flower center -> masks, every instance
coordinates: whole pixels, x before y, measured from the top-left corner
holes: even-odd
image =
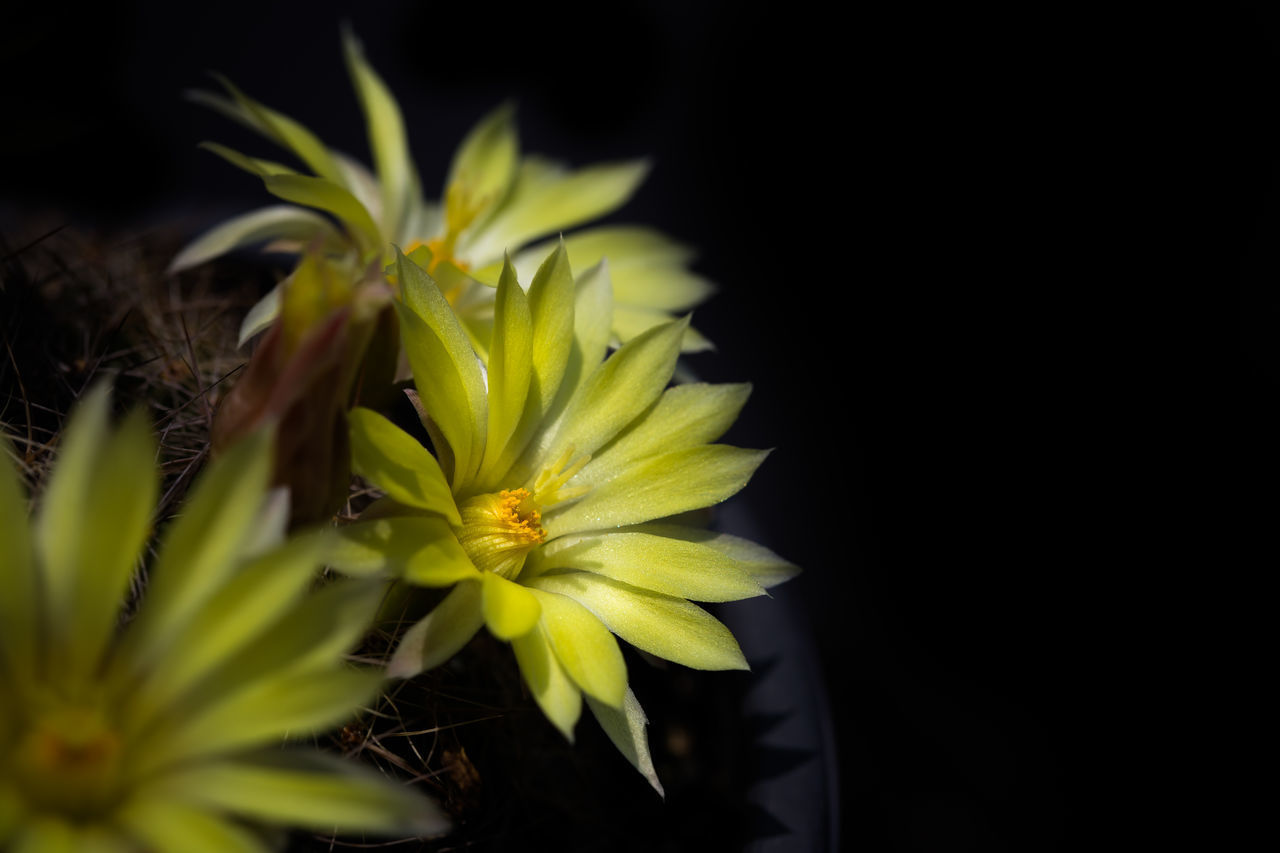
[[[508,579],[513,579],[518,575],[527,554],[532,548],[546,540],[546,534],[541,525],[541,513],[539,505],[527,489],[518,488],[474,497],[463,502],[459,507],[462,523],[458,538],[465,552],[479,570],[494,572]]]
[[[19,739],[13,757],[19,789],[28,801],[35,806],[75,817],[86,818],[101,814],[110,809],[119,794],[122,748],[121,737],[98,710],[76,707],[56,707],[39,714]]]

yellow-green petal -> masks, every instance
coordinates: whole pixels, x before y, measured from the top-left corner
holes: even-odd
[[[238,334],[237,347],[242,347],[250,338],[269,327],[276,319],[280,313],[282,299],[282,283],[273,288],[256,303],[246,315],[241,324]]]
[[[484,427],[487,421],[487,400],[480,363],[452,308],[427,272],[397,250],[395,269],[405,299],[395,304],[401,319],[402,337],[419,396],[429,416],[438,426],[449,442],[455,466],[451,479],[455,486],[470,479],[479,467],[485,443]]]
[[[500,639],[508,641],[527,633],[537,624],[541,609],[538,599],[526,588],[491,572],[485,572],[481,574],[482,580],[482,608],[485,622],[491,632]]]
[[[585,466],[574,483],[591,484],[610,481],[641,459],[718,440],[734,422],[750,394],[751,386],[747,384],[720,384],[688,383],[667,389],[653,408],[631,424]]]
[[[259,640],[225,660],[219,668],[201,681],[182,701],[191,707],[200,708],[217,701],[246,684],[292,674],[327,671],[339,664],[369,630],[385,591],[384,584],[363,580],[341,580],[328,584],[309,596],[282,620],[261,635]]]
[[[102,657],[103,651],[116,627],[118,614],[144,545],[151,532],[152,516],[158,496],[159,480],[155,467],[156,446],[148,417],[140,410],[133,410],[118,427],[102,449],[85,499],[91,511],[79,520],[80,566],[72,597],[73,611],[70,617],[70,670],[73,675],[89,675]]]
[[[224,77],[214,75],[234,99],[230,101],[213,94],[199,91],[188,93],[190,99],[210,107],[256,130],[292,152],[319,176],[334,181],[341,181],[342,175],[331,153],[312,132],[295,120],[248,97]]]
[[[647,718],[633,692],[628,688],[622,708],[615,708],[599,702],[591,697],[587,697],[588,706],[612,742],[627,759],[646,779],[660,796],[665,796],[650,754],[646,730]]]
[[[272,438],[270,430],[264,428],[246,437],[208,465],[193,487],[180,516],[170,524],[164,536],[158,557],[149,575],[147,603],[132,626],[126,641],[141,663],[165,649],[173,634],[234,574],[248,547],[256,543],[272,464]]]
[[[286,239],[303,241],[320,238],[326,247],[334,245],[338,239],[337,232],[326,218],[308,209],[293,205],[273,205],[231,218],[221,223],[198,237],[179,252],[170,263],[167,272],[172,273],[190,268],[240,248],[272,240]]]
[[[644,590],[598,575],[582,572],[572,572],[539,577],[528,582],[535,589],[569,598],[582,605],[610,630],[629,643],[646,652],[697,669],[710,670],[749,669],[736,641],[726,627],[699,607],[685,600]]]
[[[689,263],[694,257],[694,251],[653,229],[637,226],[598,226],[577,231],[563,238],[572,263],[576,268],[587,268],[606,258],[613,269],[630,268],[678,268]],[[555,241],[548,241],[522,250],[515,258],[517,272],[522,276],[530,272],[553,247]]]
[[[522,675],[536,701],[550,722],[572,743],[574,739],[573,729],[581,713],[583,693],[567,674],[551,647],[545,631],[541,625],[537,625],[533,630],[513,640],[512,646]]]
[[[402,516],[363,520],[338,528],[339,539],[329,558],[330,567],[351,575],[379,574],[385,577],[399,578],[411,584],[432,587],[450,586],[459,581],[477,577],[478,572],[459,543],[449,523],[441,518],[426,516]]]
[[[207,763],[168,776],[164,784],[169,796],[207,808],[266,822],[302,826],[317,832],[367,832],[393,836],[437,836],[450,830],[450,820],[435,803],[410,788],[353,763],[318,753],[279,752],[247,760]]]
[[[583,691],[611,706],[621,707],[627,684],[626,665],[616,641],[604,624],[582,605],[546,586],[539,579],[532,582],[531,588],[542,607],[541,625],[558,660],[568,674]]]
[[[358,407],[348,413],[352,453],[353,471],[371,482],[398,503],[438,513],[455,525],[461,522],[449,485],[435,457],[415,439],[384,416],[370,409]]]
[[[614,277],[614,294],[619,303],[672,314],[688,311],[709,298],[715,291],[714,286],[705,278],[679,268],[665,267],[650,268],[631,266],[622,266],[616,269]]]
[[[327,547],[327,537],[312,534],[293,538],[285,544],[250,561],[178,629],[169,641],[163,655],[129,698],[133,709],[131,717],[149,720],[189,688],[232,656],[256,640],[294,608],[323,563]]]
[[[296,170],[274,161],[250,157],[221,144],[206,141],[201,143],[198,147],[211,152],[240,169],[258,177],[282,174],[299,174]]]
[[[484,117],[464,138],[457,151],[451,165],[446,188],[456,185],[465,191],[473,205],[490,207],[504,198],[514,177],[519,153],[513,105],[504,103]]]
[[[393,235],[398,233],[415,179],[402,115],[397,103],[383,81],[366,60],[360,43],[349,30],[343,29],[344,58],[364,114],[375,168],[379,178],[382,204],[381,217],[384,234]]]
[[[58,678],[74,681],[89,674],[100,659],[106,641],[112,630],[150,526],[159,483],[154,465],[155,447],[147,417],[140,411],[134,412],[113,432],[108,429],[109,388],[103,384],[94,389],[72,417],[37,520],[37,537],[43,564],[48,620],[56,627],[49,665]]]
[[[679,538],[715,549],[733,561],[763,587],[768,589],[799,574],[801,569],[764,546],[743,538],[722,533],[714,533],[703,529],[686,527],[680,525],[656,523],[639,526],[635,529],[671,538]]]
[[[500,474],[507,472],[543,423],[556,399],[573,344],[575,284],[563,246],[558,246],[538,269],[528,290],[530,313],[533,327],[532,360],[532,374],[522,416],[515,431],[492,470]]]
[[[558,569],[576,569],[592,572],[635,586],[672,596],[703,601],[731,601],[764,594],[764,590],[735,560],[716,549],[698,543],[663,536],[639,528],[565,537],[551,541],[530,555],[523,577]]]
[[[482,233],[470,238],[472,244],[467,247],[481,262],[509,247],[514,247],[601,216],[617,208],[628,200],[648,172],[649,164],[644,159],[613,164],[600,164],[569,172],[549,169],[545,164],[522,168],[509,199],[484,226]]]
[[[613,331],[620,341],[627,342],[645,333],[670,321],[670,315],[663,311],[641,308],[633,305],[618,303],[615,308],[613,319]],[[681,353],[700,352],[714,350],[714,345],[694,327],[690,326],[686,330],[681,342]]]
[[[82,569],[82,548],[79,535],[81,522],[89,515],[90,505],[87,500],[97,462],[100,457],[107,437],[110,400],[110,387],[104,384],[95,387],[80,400],[64,431],[54,467],[35,520],[35,537],[42,570],[47,620],[54,625],[66,625],[72,615],[72,597]]]
[[[495,469],[523,414],[532,374],[533,324],[528,298],[517,281],[513,267],[508,260],[504,266],[497,289],[493,335],[488,357],[488,420],[484,458],[478,477],[483,482]],[[506,474],[505,470],[496,470],[497,475]]]
[[[623,346],[593,372],[565,411],[553,440],[540,442],[533,470],[539,470],[571,448],[575,455],[594,453],[652,404],[659,396],[670,379],[680,352],[680,340],[689,321],[685,318],[654,329]]]
[[[725,445],[702,445],[646,458],[619,472],[613,479],[597,484],[587,496],[565,509],[544,516],[543,525],[550,538],[646,522],[714,505],[737,493],[767,456],[769,451],[746,450]]]
[[[340,221],[364,252],[381,252],[383,242],[379,229],[366,207],[347,189],[334,181],[323,178],[292,174],[263,175],[263,181],[268,191],[281,199],[332,213]]]
[[[375,671],[361,671],[340,665],[333,669],[268,676],[240,688],[202,707],[192,708],[180,718],[165,719],[148,733],[139,754],[139,772],[157,770],[163,767],[207,756],[271,744],[287,737],[301,737],[328,729],[353,717],[360,706],[372,700],[382,682],[382,673]]]
[[[481,602],[482,594],[480,581],[463,581],[457,585],[434,610],[404,633],[388,665],[387,674],[392,677],[407,678],[444,663],[465,645],[484,624]]]
[[[146,789],[114,814],[114,821],[156,853],[267,853],[272,849],[261,836],[241,825],[218,815],[206,808],[177,800],[157,785],[155,790]]]
[[[552,424],[604,359],[612,339],[611,320],[614,303],[610,268],[607,262],[602,261],[578,276],[575,285],[574,318],[574,338],[558,396],[546,419]]]

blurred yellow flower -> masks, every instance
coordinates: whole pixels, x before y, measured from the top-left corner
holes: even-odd
[[[18,853],[144,850],[179,853],[270,849],[262,824],[330,831],[433,835],[447,831],[449,821],[431,801],[373,772],[311,749],[280,749],[282,739],[311,735],[348,719],[379,690],[381,674],[347,666],[343,657],[362,637],[380,597],[379,586],[349,581],[310,591],[329,544],[318,533],[286,539],[287,496],[267,490],[271,451],[268,432],[260,431],[231,449],[199,479],[181,515],[165,531],[138,611],[123,629],[118,627],[131,580],[150,535],[158,485],[150,427],[139,411],[111,430],[107,389],[101,386],[84,398],[64,435],[58,459],[32,524],[15,472],[6,460],[0,467],[0,752],[0,848]]]

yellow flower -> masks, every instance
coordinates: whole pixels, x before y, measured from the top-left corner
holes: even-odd
[[[29,527],[18,479],[9,463],[0,464],[0,761],[0,848],[15,851],[173,851],[177,853],[270,849],[259,823],[326,831],[439,834],[449,822],[433,803],[375,773],[310,749],[280,749],[281,740],[314,734],[352,716],[380,688],[380,674],[351,668],[342,659],[363,634],[380,597],[378,587],[350,581],[309,592],[329,544],[317,534],[286,539],[287,496],[267,490],[270,461],[269,433],[260,431],[232,449],[202,476],[180,516],[168,526],[136,614],[121,630],[121,613],[137,563],[148,541],[158,488],[154,443],[144,416],[135,411],[115,431],[108,427],[109,396],[104,386],[90,393],[72,417],[39,511]]]
[[[484,624],[496,637],[511,641],[523,676],[547,717],[570,739],[584,699],[616,744],[660,791],[645,742],[643,712],[631,693],[616,636],[651,654],[699,669],[745,669],[737,643],[723,625],[689,600],[726,601],[753,596],[794,573],[795,568],[758,544],[681,524],[675,516],[719,503],[743,487],[767,453],[712,443],[731,425],[750,391],[746,385],[687,384],[668,388],[688,319],[657,325],[634,338],[607,359],[612,293],[605,264],[574,280],[562,245],[543,263],[526,293],[509,263],[498,284],[494,328],[487,369],[481,364],[444,296],[423,268],[404,255],[397,259],[402,337],[415,378],[421,417],[440,459],[381,415],[363,408],[351,412],[353,467],[402,508],[400,516],[384,507],[371,519],[348,526],[335,565],[351,572],[388,571],[416,584],[455,587],[437,608],[405,634],[389,666],[391,674],[404,677],[446,661]]]
[[[552,247],[529,244],[602,217],[626,203],[648,172],[644,160],[592,165],[575,171],[541,157],[521,157],[511,107],[504,104],[478,123],[455,153],[440,203],[424,199],[417,170],[410,157],[403,117],[393,96],[365,58],[357,40],[348,32],[344,36],[344,57],[365,115],[375,171],[328,147],[300,123],[251,99],[226,80],[221,80],[230,97],[195,91],[190,97],[261,133],[296,156],[312,174],[272,161],[250,157],[213,142],[202,146],[263,180],[268,192],[289,203],[256,210],[220,224],[184,248],[169,266],[171,271],[186,269],[238,248],[269,241],[271,248],[299,250],[313,242],[333,253],[355,253],[360,266],[381,256],[391,261],[391,245],[428,251],[427,268],[438,278],[482,356],[489,337],[496,284],[505,252],[517,253],[515,262],[522,275],[531,272]],[[710,283],[686,269],[693,253],[655,230],[636,227],[599,227],[570,234],[565,243],[576,266],[586,268],[607,257],[612,265],[616,307],[613,322],[614,336],[622,342],[704,301],[714,291]],[[271,323],[279,298],[274,290],[248,315],[241,331],[242,341]],[[710,348],[705,339],[691,329],[682,341],[686,351]]]

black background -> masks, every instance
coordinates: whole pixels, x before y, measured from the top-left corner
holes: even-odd
[[[1276,335],[1276,136],[1258,116],[1266,90],[1280,87],[1277,14],[1243,9],[1206,26],[1209,58],[1195,50],[1114,78],[1103,46],[1114,22],[1048,9],[898,6],[892,14],[853,8],[840,17],[815,3],[336,4],[131,2],[69,12],[59,4],[21,4],[4,27],[0,200],[11,223],[37,208],[124,230],[166,223],[193,230],[265,201],[260,184],[193,146],[205,138],[268,157],[269,146],[180,96],[216,68],[256,98],[306,123],[331,145],[368,158],[359,111],[340,60],[339,21],[348,19],[403,107],[426,188],[440,187],[454,145],[477,118],[506,96],[517,99],[523,148],[578,163],[650,155],[656,170],[615,221],[647,223],[702,249],[696,268],[723,288],[694,318],[721,350],[693,363],[708,379],[753,381],[756,391],[730,442],[776,449],[745,493],[762,526],[759,538],[807,570],[795,584],[806,604],[832,694],[842,765],[843,836],[849,850],[1075,849],[1132,785],[1128,750],[1097,747],[1129,719],[1121,709],[1132,680],[1098,659],[1116,657],[1111,630],[1145,551],[1110,538],[1131,529],[1132,478],[1115,463],[1142,443],[1124,421],[1135,409],[1142,371],[1108,363],[1143,268],[1116,269],[1109,247],[1137,233],[1134,182],[1152,160],[1127,136],[1181,65],[1212,67],[1207,100],[1232,153],[1213,172],[1226,248],[1216,281],[1239,289],[1243,345],[1233,373],[1252,400],[1276,393]],[[1260,409],[1245,412],[1244,438],[1263,433]],[[1122,53],[1156,35],[1123,36]]]

